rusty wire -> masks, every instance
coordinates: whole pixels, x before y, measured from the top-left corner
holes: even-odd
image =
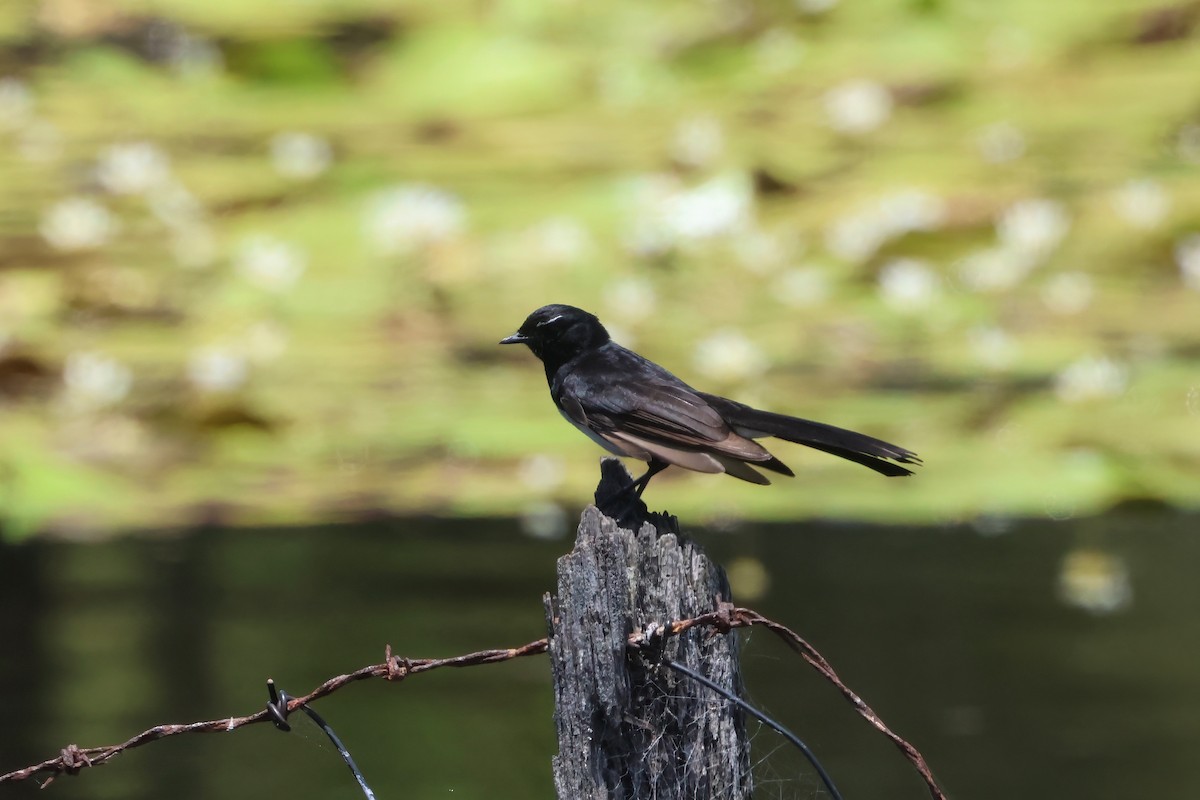
[[[822,655],[809,643],[789,628],[750,609],[721,602],[715,611],[633,632],[627,640],[630,650],[642,650],[655,637],[679,635],[694,628],[708,628],[717,633],[726,633],[736,628],[762,626],[774,633],[833,685],[868,723],[893,742],[921,775],[933,800],[946,800],[946,796],[934,777],[923,756],[913,745],[890,729],[873,709],[842,681]],[[68,744],[56,757],[1,775],[0,784],[25,780],[41,773],[50,773],[41,786],[46,786],[61,774],[77,774],[83,769],[104,764],[122,752],[166,737],[188,733],[227,732],[247,725],[272,721],[273,717],[266,708],[252,714],[184,724],[169,724],[152,727],[119,744],[86,748]],[[549,639],[543,638],[515,648],[485,650],[443,659],[410,659],[393,655],[390,644],[385,648],[385,661],[328,679],[307,695],[287,699],[288,711],[326,696],[351,683],[373,678],[397,681],[413,675],[447,667],[461,668],[501,662],[546,653]]]
[[[637,648],[644,646],[656,635],[677,635],[695,627],[709,627],[717,632],[724,633],[736,628],[762,626],[776,635],[798,654],[824,678],[836,687],[843,696],[868,723],[895,744],[924,780],[931,797],[935,800],[948,800],[920,751],[913,745],[890,729],[878,714],[856,693],[843,682],[826,659],[808,642],[789,628],[752,610],[721,602],[716,610],[693,618],[668,623],[661,632],[656,629],[635,632],[630,638],[630,647]]]
[[[189,733],[228,732],[247,725],[274,721],[272,716],[266,708],[252,714],[184,724],[165,724],[150,728],[119,744],[85,748],[72,744],[63,749],[59,756],[0,776],[0,783],[21,781],[43,772],[52,773],[42,785],[46,786],[62,773],[76,775],[84,768],[102,765],[123,752],[166,737]],[[446,667],[465,667],[501,662],[546,652],[547,640],[541,639],[516,648],[485,650],[443,659],[409,659],[392,655],[390,644],[385,649],[385,661],[328,679],[307,695],[289,698],[287,704],[289,711],[328,695],[351,683],[372,678],[402,680],[408,676]]]

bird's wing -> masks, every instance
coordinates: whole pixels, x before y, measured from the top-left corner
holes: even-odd
[[[602,434],[620,432],[650,442],[688,450],[710,450],[742,460],[769,461],[773,457],[760,445],[732,430],[718,411],[696,392],[666,370],[621,347],[599,354],[599,363],[575,369],[563,376],[555,395],[564,411],[574,419],[579,412],[590,428]]]

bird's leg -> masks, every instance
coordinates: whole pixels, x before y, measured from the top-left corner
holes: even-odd
[[[668,463],[657,459],[653,459],[649,462],[647,471],[641,476],[632,482],[627,489],[633,491],[635,498],[640,499],[651,478],[668,467]]]

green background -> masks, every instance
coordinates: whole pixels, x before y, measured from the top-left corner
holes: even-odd
[[[0,486],[0,525],[10,538],[41,529],[75,537],[204,523],[298,523],[343,520],[376,513],[520,514],[588,498],[598,449],[557,418],[532,355],[493,346],[539,304],[566,301],[599,313],[619,337],[698,386],[777,410],[862,430],[918,451],[928,463],[916,480],[891,481],[791,444],[776,448],[800,478],[766,490],[722,478],[667,473],[655,481],[651,503],[695,519],[825,516],[940,522],[984,516],[1088,514],[1129,499],[1193,506],[1200,455],[1200,247],[1199,242],[1200,56],[1188,7],[1149,10],[1140,2],[606,2],[292,2],[47,0],[0,7]],[[254,277],[255,242],[300,274]],[[194,375],[213,354],[241,378],[215,387]],[[273,156],[281,134],[301,134],[299,161]],[[65,379],[73,362],[102,373],[81,391]],[[68,199],[84,203],[84,222],[54,217]],[[411,207],[387,191],[426,187]]]

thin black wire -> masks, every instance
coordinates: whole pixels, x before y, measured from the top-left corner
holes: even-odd
[[[297,707],[306,713],[324,732],[336,748],[362,790],[367,800],[375,800],[375,796],[347,749],[333,730],[323,718],[306,704],[302,703]],[[290,731],[290,726],[286,721],[288,710],[288,701],[293,698],[283,690],[277,690],[273,681],[268,679],[268,690],[270,698],[267,708],[276,727],[283,731]]]
[[[798,737],[782,725],[756,708],[708,678],[689,668],[668,658],[663,658],[662,663],[713,690],[782,735],[803,753],[816,771],[834,800],[843,800],[842,796],[835,786],[832,778],[824,768],[810,748]]]

